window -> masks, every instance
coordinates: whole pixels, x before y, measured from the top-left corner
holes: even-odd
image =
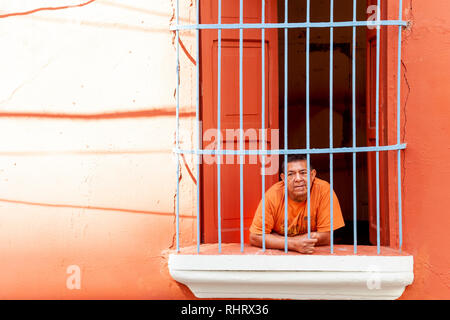
[[[389,298],[397,297],[412,280],[412,257],[382,247],[390,244],[390,207],[387,185],[392,188],[392,181],[387,181],[387,166],[397,166],[398,232],[399,246],[401,250],[401,151],[407,146],[400,141],[400,81],[398,81],[397,122],[397,139],[395,144],[386,144],[387,106],[385,85],[386,71],[386,34],[383,30],[389,26],[399,29],[397,79],[400,78],[401,27],[406,25],[399,10],[398,20],[387,20],[385,1],[312,1],[217,0],[201,1],[197,7],[197,21],[202,22],[195,25],[179,25],[177,16],[176,35],[185,30],[195,30],[197,39],[197,145],[195,150],[180,150],[177,112],[177,155],[188,153],[197,155],[197,258],[188,250],[182,255],[171,256],[171,272],[176,280],[207,284],[204,278],[196,282],[194,278],[208,273],[209,280],[219,283],[212,291],[203,287],[197,290],[201,296],[213,297],[218,287],[230,289],[220,297],[226,297],[247,280],[239,271],[247,275],[265,283],[265,294],[251,290],[241,297],[307,297],[292,288],[274,289],[281,274],[287,279],[296,271],[299,283],[316,285],[333,282],[339,288],[355,280],[359,289],[368,287],[366,276],[375,271],[393,291],[378,296]],[[309,168],[312,161],[338,195],[350,230],[337,236],[339,241],[353,244],[353,255],[335,245],[335,233],[330,231],[331,241],[327,257],[294,255],[288,252],[257,258],[255,249],[246,247],[248,228],[259,200],[263,197],[265,190],[278,180],[278,163],[294,152],[307,154]],[[366,210],[367,231],[365,240],[357,239],[358,219],[364,211],[364,195],[367,199]],[[240,253],[226,256],[221,254],[230,248],[229,242],[240,243]],[[369,257],[361,255],[368,249],[357,245],[376,244],[376,255]],[[177,195],[177,251],[179,251],[179,199]],[[388,163],[387,152],[396,152],[397,163]],[[335,295],[343,298],[356,297],[351,291]],[[217,243],[217,247],[208,246],[200,249],[200,243]],[[324,292],[319,290],[314,298],[324,297]],[[190,272],[186,279],[179,274],[184,271]],[[179,106],[179,88],[177,88],[177,111]],[[218,255],[210,256],[212,247]],[[404,275],[396,278],[396,272]],[[378,297],[372,293],[366,297]]]

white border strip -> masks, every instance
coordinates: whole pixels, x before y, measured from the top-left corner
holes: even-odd
[[[375,265],[378,272],[413,272],[413,256],[372,256],[354,255],[342,256],[320,255],[277,255],[275,256],[267,255],[189,255],[171,254],[169,257],[169,269],[174,270],[207,271],[269,271],[325,271],[354,272],[365,272],[372,269]]]

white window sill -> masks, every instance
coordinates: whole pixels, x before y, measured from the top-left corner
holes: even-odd
[[[177,281],[189,287],[197,298],[264,298],[287,299],[395,299],[401,296],[406,286],[413,282],[413,257],[408,255],[398,255],[392,254],[392,249],[389,255],[353,255],[353,248],[349,253],[304,255],[290,253],[286,255],[281,251],[268,250],[264,253],[260,250],[247,250],[247,253],[230,254],[230,250],[224,254],[202,253],[202,248],[199,254],[173,253],[169,255],[168,265],[171,276]],[[346,250],[335,246],[337,251]]]

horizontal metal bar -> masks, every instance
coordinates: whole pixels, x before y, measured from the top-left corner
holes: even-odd
[[[181,25],[177,24],[170,27],[170,30],[192,30],[201,29],[199,30],[208,29],[257,29],[296,28],[327,28],[334,27],[373,26],[407,26],[407,22],[400,20],[383,20],[379,21],[352,21],[330,22],[303,22],[295,23],[291,22],[277,23],[247,23],[225,24],[201,24]]]
[[[366,147],[344,148],[333,148],[311,149],[295,149],[281,150],[277,149],[271,150],[265,150],[263,151],[259,149],[257,150],[233,150],[223,149],[219,151],[215,149],[211,149],[205,150],[204,149],[196,150],[173,149],[173,153],[188,154],[217,155],[272,155],[295,154],[319,154],[342,153],[365,152],[373,152],[384,151],[401,150],[406,149],[407,144],[397,144],[395,145]]]

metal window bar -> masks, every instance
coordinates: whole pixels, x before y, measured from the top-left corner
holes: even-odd
[[[243,151],[243,142],[244,144],[243,135],[243,30],[242,27],[239,31],[239,87],[239,99],[240,121],[239,119],[240,127],[240,151]],[[240,154],[240,234],[241,252],[245,251],[244,250],[244,245],[243,222],[244,218],[243,217],[243,169],[244,156]],[[243,0],[240,0],[240,5],[239,16],[240,24],[243,24]]]
[[[402,35],[401,31],[402,26],[398,25],[398,56],[397,85],[397,144],[399,144],[401,140],[400,133],[400,127],[401,123],[400,118],[400,108],[401,72],[401,53]],[[397,152],[397,164],[398,196],[398,211],[399,215],[398,219],[399,229],[399,247],[400,253],[402,250],[403,239],[402,232],[402,205],[401,182],[401,152],[399,149]],[[402,20],[402,15],[403,1],[399,0],[399,20]]]
[[[330,149],[333,149],[333,79],[334,71],[333,73],[334,65],[333,67],[334,61],[333,57],[334,53],[334,28],[330,26],[330,65],[329,63],[330,72],[329,70],[330,76],[329,91],[330,99],[329,122],[329,137]],[[329,154],[330,162],[330,253],[332,254],[334,250],[333,246],[334,242],[333,235],[334,237],[333,228],[334,227],[333,220],[333,158],[333,154],[331,153]],[[330,0],[330,22],[332,23],[334,19],[334,1]]]
[[[180,148],[179,141],[179,110],[180,98],[179,93],[180,85],[179,87],[180,79],[180,70],[179,47],[179,30],[176,30],[176,72],[177,76],[176,93],[176,148],[178,149]],[[176,198],[176,249],[178,253],[180,249],[179,246],[179,184],[180,162],[180,156],[177,152],[177,157],[176,179],[177,179],[176,184],[177,195]],[[176,20],[177,26],[179,23],[179,0],[177,0],[176,5]]]
[[[218,109],[217,118],[217,133],[218,131],[217,138],[218,142],[217,149],[220,153],[221,147],[221,143],[222,139],[221,134],[221,36],[222,29],[218,29],[218,84],[217,111]],[[218,248],[220,254],[221,252],[221,190],[221,155],[217,155],[217,188],[218,222]],[[218,0],[218,23],[221,24],[222,6],[222,0]]]
[[[193,150],[185,149],[173,149],[174,153],[187,154],[212,155],[218,154],[223,155],[243,155],[241,156],[250,155],[278,155],[301,154],[322,154],[351,153],[355,152],[360,153],[388,151],[394,151],[406,149],[406,143],[402,143],[400,144],[388,145],[384,146],[360,147],[322,148],[298,149],[290,149],[286,150],[282,149],[267,149],[263,151],[259,150],[237,150],[223,149],[219,151],[208,149]]]
[[[285,27],[284,30],[284,149],[286,153],[288,150],[288,131],[287,133],[288,125],[288,28]],[[289,252],[288,251],[288,200],[287,196],[285,196],[285,212],[284,225],[285,247],[285,253]],[[288,22],[288,0],[285,0],[285,13],[284,11],[285,19],[285,24],[289,23]],[[284,176],[287,180],[287,154],[285,153],[283,161],[284,161]],[[287,185],[285,182],[285,195],[287,195],[288,193],[287,189]]]
[[[376,28],[376,39],[377,43],[376,48],[376,146],[379,147],[379,90],[380,68],[380,28],[378,25]],[[380,180],[379,175],[379,153],[380,152],[376,151],[376,225],[377,249],[377,253],[380,254],[380,191],[379,184]],[[380,0],[377,0],[377,22],[381,21],[380,20]]]
[[[261,62],[261,88],[262,92],[261,107],[262,111],[261,118],[262,118],[261,123],[262,123],[261,128],[261,145],[262,149],[261,151],[265,150],[265,95],[265,30],[263,27],[261,30],[261,53],[262,57]],[[262,224],[263,228],[262,233],[262,247],[263,253],[266,249],[265,236],[265,157],[266,156],[262,155],[262,163],[261,167],[262,171],[261,173],[262,177],[262,186],[261,190],[262,194]],[[261,5],[262,9],[261,16],[261,21],[263,25],[265,22],[265,0],[263,0]]]
[[[310,149],[310,94],[310,29],[308,26],[306,29],[306,138],[306,148]],[[310,210],[311,212],[310,203],[310,170],[310,154],[307,154],[307,236],[309,240],[311,237],[311,223]],[[310,0],[307,0],[306,21],[308,24],[310,21]]]
[[[197,152],[200,148],[201,141],[200,128],[199,114],[200,98],[200,80],[199,82],[200,73],[199,69],[200,63],[199,53],[200,49],[200,41],[199,34],[200,30],[197,29],[196,32],[196,83],[196,112],[197,134]],[[201,155],[197,154],[196,178],[197,184],[197,197],[198,201],[197,208],[197,252],[201,251],[200,250],[200,200],[200,169]],[[196,9],[196,20],[198,24],[200,21],[200,16],[199,7],[197,4]]]
[[[352,147],[355,148],[356,146],[356,26],[353,26],[352,29],[352,89]],[[356,176],[356,152],[352,152],[352,167],[353,189],[353,234],[354,250],[354,254],[357,254],[357,209]],[[356,12],[357,8],[356,4],[356,0],[353,0],[353,21],[356,22]]]
[[[265,23],[265,1],[262,0],[262,16],[261,23],[243,23],[243,0],[240,0],[239,17],[239,24],[221,24],[221,11],[222,1],[219,0],[218,17],[218,24],[199,24],[199,7],[197,3],[196,10],[197,25],[179,25],[179,0],[176,1],[176,25],[170,28],[176,32],[176,71],[177,75],[176,110],[176,147],[174,152],[177,156],[176,232],[176,248],[179,253],[179,190],[180,154],[192,154],[197,155],[197,251],[200,252],[200,189],[199,170],[200,158],[204,155],[216,154],[218,158],[218,228],[219,254],[221,249],[220,161],[221,155],[240,155],[240,231],[241,253],[244,249],[243,222],[243,164],[245,155],[262,155],[263,250],[265,250],[265,155],[284,155],[284,174],[287,179],[287,155],[292,154],[307,154],[307,185],[310,185],[310,154],[330,154],[330,249],[333,254],[333,154],[338,153],[352,153],[353,159],[353,210],[354,254],[357,254],[356,201],[356,153],[376,152],[376,159],[377,251],[380,255],[379,152],[388,151],[397,151],[397,166],[399,225],[399,250],[402,251],[402,237],[401,156],[401,150],[406,149],[406,144],[401,143],[400,128],[401,40],[401,28],[408,24],[402,20],[402,0],[399,0],[399,20],[380,20],[380,0],[377,1],[377,18],[375,22],[357,21],[356,16],[356,0],[353,0],[353,21],[334,22],[334,0],[330,0],[330,22],[310,22],[310,0],[307,0],[307,17],[304,23],[288,23],[288,0],[285,0],[285,23]],[[370,26],[377,27],[376,76],[376,146],[356,147],[356,118],[355,114],[356,104],[356,27]],[[310,97],[310,28],[330,28],[330,76],[329,80],[330,108],[330,138],[330,148],[310,149],[310,125],[309,121]],[[284,124],[284,150],[265,150],[265,30],[271,28],[284,29],[284,95]],[[335,27],[352,27],[353,31],[352,46],[352,148],[333,148],[333,32]],[[262,81],[262,150],[245,150],[243,144],[243,29],[261,29]],[[221,101],[221,33],[222,29],[239,29],[239,87],[240,131],[240,145],[239,150],[231,150],[221,149],[220,115]],[[218,113],[218,144],[216,150],[205,150],[200,147],[199,105],[200,101],[199,66],[200,62],[199,55],[199,30],[218,29],[218,99],[217,103]],[[287,98],[288,66],[288,28],[306,28],[306,149],[289,149],[287,128],[288,104]],[[379,83],[380,61],[380,26],[398,26],[397,108],[397,143],[393,145],[379,146]],[[179,50],[179,33],[183,30],[196,30],[196,61],[197,92],[196,105],[197,137],[196,149],[192,150],[181,149],[179,142],[180,67]],[[285,200],[285,252],[288,253],[288,200],[286,195]],[[308,186],[307,192],[308,214],[308,238],[310,238],[310,191]],[[285,194],[287,194],[287,184],[285,184]]]
[[[366,21],[358,21],[354,22],[352,21],[318,22],[299,22],[295,23],[291,22],[283,23],[267,23],[263,24],[259,23],[247,23],[207,24],[178,25],[170,27],[170,30],[203,30],[214,29],[212,30],[221,29],[234,29],[238,30],[245,29],[259,29],[263,28],[267,29],[298,28],[319,28],[342,27],[350,27],[355,26],[359,27],[370,26],[407,26],[407,22],[398,20],[383,20],[379,21],[374,21],[370,22]]]

